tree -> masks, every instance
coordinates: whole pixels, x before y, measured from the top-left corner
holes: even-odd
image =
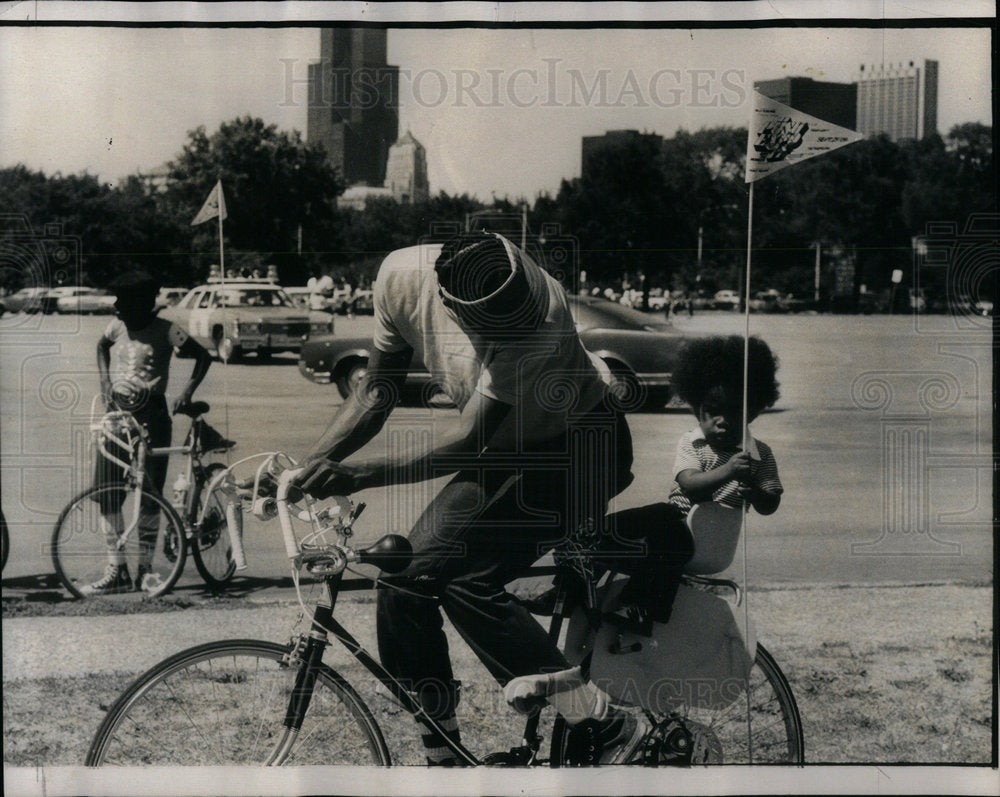
[[[337,229],[336,198],[343,190],[343,182],[320,145],[303,142],[299,131],[283,132],[259,119],[245,116],[223,124],[210,137],[203,126],[189,133],[189,140],[177,158],[170,163],[170,178],[164,200],[168,213],[191,220],[218,179],[222,181],[228,213],[224,228],[227,246],[276,263],[283,280],[293,283],[303,281],[308,267],[298,256],[298,229],[302,226],[304,251],[306,238],[329,247]],[[200,261],[210,260],[218,247],[217,234],[208,223],[192,229],[191,252],[200,253]]]

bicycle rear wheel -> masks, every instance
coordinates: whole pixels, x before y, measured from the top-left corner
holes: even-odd
[[[734,683],[739,692],[727,690],[735,699],[726,707],[718,710],[690,707],[668,717],[659,718],[659,727],[665,728],[678,721],[690,735],[693,765],[754,764],[775,765],[804,763],[804,740],[799,712],[788,682],[773,658],[762,645],[758,645],[754,665],[751,669],[747,689]],[[558,716],[553,733],[553,765],[565,766],[567,727],[563,719]],[[641,763],[655,765],[668,763],[648,741]]]
[[[204,519],[200,526],[195,525],[190,547],[195,566],[207,585],[214,589],[223,589],[233,576],[237,567],[233,557],[224,505],[217,492],[207,493],[207,487],[215,476],[226,468],[220,463],[211,463],[197,480],[193,505],[195,511],[191,521],[194,525],[204,510]]]
[[[93,740],[85,762],[87,766],[114,765],[248,765],[269,763],[291,765],[390,765],[386,743],[370,711],[350,685],[334,670],[321,664],[306,719],[283,761],[269,761],[287,742],[290,733],[283,724],[298,669],[282,663],[289,647],[259,640],[227,640],[200,645],[170,657],[140,676],[111,707]]]
[[[163,595],[173,587],[183,570],[187,549],[183,525],[173,508],[157,493],[119,485],[107,485],[84,490],[64,508],[55,525],[51,541],[51,556],[56,572],[69,592],[76,598],[125,600]],[[109,590],[94,589],[106,576],[108,566],[113,560],[125,565],[124,575]],[[116,537],[123,540],[116,550],[113,541]]]

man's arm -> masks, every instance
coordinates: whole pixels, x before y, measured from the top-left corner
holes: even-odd
[[[327,456],[317,450],[307,461],[305,470],[296,481],[297,485],[316,497],[351,493],[371,487],[420,481],[458,470],[466,459],[480,454],[511,409],[509,405],[475,391],[456,421],[434,436],[430,443],[394,453],[390,456],[366,459],[348,463],[338,463],[340,457],[354,452],[360,445],[350,450],[347,445],[336,445],[325,450],[331,452]],[[372,431],[363,441],[369,440],[382,427],[380,422],[377,428],[365,427],[364,432]],[[340,420],[342,408],[331,427],[336,426]],[[332,433],[329,429],[324,441]]]
[[[211,365],[211,356],[203,346],[189,336],[179,348],[179,352],[186,357],[194,358],[195,362],[190,379],[181,393],[175,400],[172,408],[175,413],[180,406],[190,403],[194,392],[204,379]]]
[[[338,461],[360,449],[378,433],[395,407],[402,388],[413,352],[411,348],[395,352],[385,352],[373,348],[365,376],[337,410],[323,435],[305,458],[305,465],[320,460]]]

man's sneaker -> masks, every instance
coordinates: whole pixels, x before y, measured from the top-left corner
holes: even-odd
[[[603,747],[599,764],[626,764],[632,762],[641,748],[644,740],[652,726],[640,715],[635,715],[622,712],[613,712],[604,725],[599,735]]]
[[[133,586],[126,564],[117,565],[109,563],[102,578],[95,582],[82,588],[81,592],[85,595],[90,596],[109,595],[130,592]]]
[[[615,710],[604,721],[586,720],[572,727],[569,734],[566,753],[567,763],[574,766],[617,765],[626,764],[634,762],[651,727],[643,717]]]

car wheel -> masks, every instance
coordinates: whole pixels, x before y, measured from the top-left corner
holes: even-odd
[[[239,362],[241,355],[241,351],[239,347],[231,337],[217,334],[215,340],[216,352],[220,360],[224,363],[234,363]]]
[[[343,399],[347,399],[354,392],[361,380],[366,375],[368,363],[367,359],[355,359],[338,369],[338,373],[335,379],[338,391]]]

